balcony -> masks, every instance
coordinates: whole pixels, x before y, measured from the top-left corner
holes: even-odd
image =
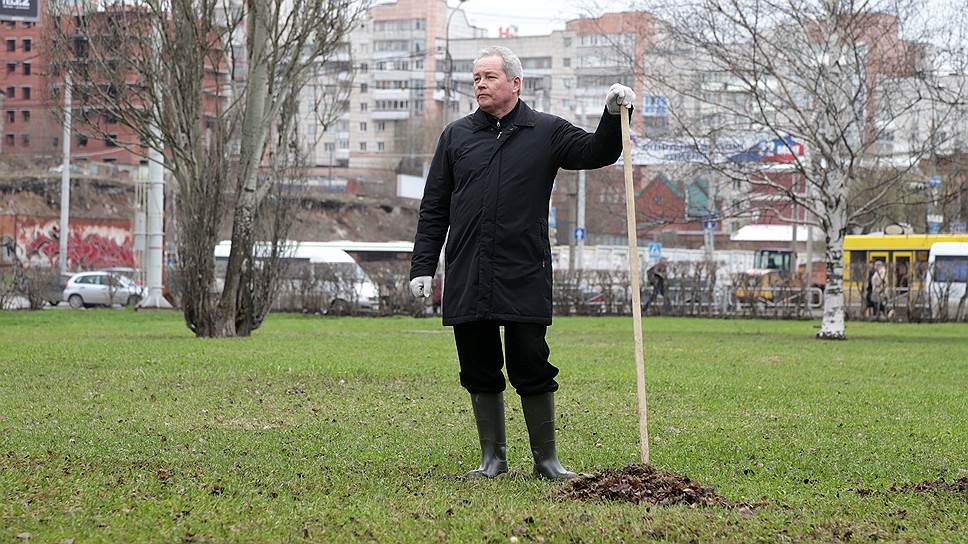
[[[382,111],[373,111],[370,116],[371,119],[376,120],[400,120],[409,119],[411,115],[410,111],[388,110]]]
[[[374,100],[407,100],[411,98],[411,90],[407,89],[372,89],[372,95]]]

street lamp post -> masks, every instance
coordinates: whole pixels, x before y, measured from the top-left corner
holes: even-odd
[[[449,30],[452,18],[459,11],[467,0],[459,0],[458,6],[449,13],[447,20],[445,34],[445,63],[444,96],[444,111],[443,115],[444,125],[446,126],[449,120],[449,111],[451,106],[450,102],[451,98],[452,76],[452,60],[449,45]]]

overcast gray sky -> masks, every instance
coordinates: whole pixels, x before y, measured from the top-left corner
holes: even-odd
[[[537,35],[546,34],[553,30],[563,29],[567,20],[583,16],[590,12],[598,14],[628,9],[630,5],[637,4],[641,7],[645,2],[632,0],[465,0],[462,10],[466,11],[472,24],[488,29],[488,36],[497,37],[499,27],[513,25],[518,26],[518,35]],[[923,13],[930,14],[935,18],[946,18],[955,15],[963,16],[968,7],[968,0],[923,0]],[[459,0],[447,0],[451,8],[459,5]]]
[[[587,9],[600,13],[604,11],[619,11],[630,4],[630,1],[608,0],[467,0],[462,9],[467,12],[469,21],[476,26],[487,28],[490,36],[497,37],[499,27],[513,25],[518,26],[518,35],[539,35],[563,29],[567,20],[583,16]],[[458,5],[458,0],[448,0],[448,4],[454,8]]]

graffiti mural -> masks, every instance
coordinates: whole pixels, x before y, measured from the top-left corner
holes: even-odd
[[[120,266],[135,267],[131,220],[77,218],[71,220],[68,244],[68,269],[73,270],[84,270]],[[22,266],[58,267],[60,235],[58,218],[27,216],[15,216],[13,232],[0,232],[3,237],[14,239],[14,261]]]

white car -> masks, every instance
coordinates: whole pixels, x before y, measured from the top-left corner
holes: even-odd
[[[63,300],[67,301],[72,308],[79,308],[97,305],[111,306],[117,304],[132,306],[136,306],[143,296],[143,289],[125,276],[109,272],[99,271],[95,272],[84,272],[73,275],[68,281],[63,292]]]

